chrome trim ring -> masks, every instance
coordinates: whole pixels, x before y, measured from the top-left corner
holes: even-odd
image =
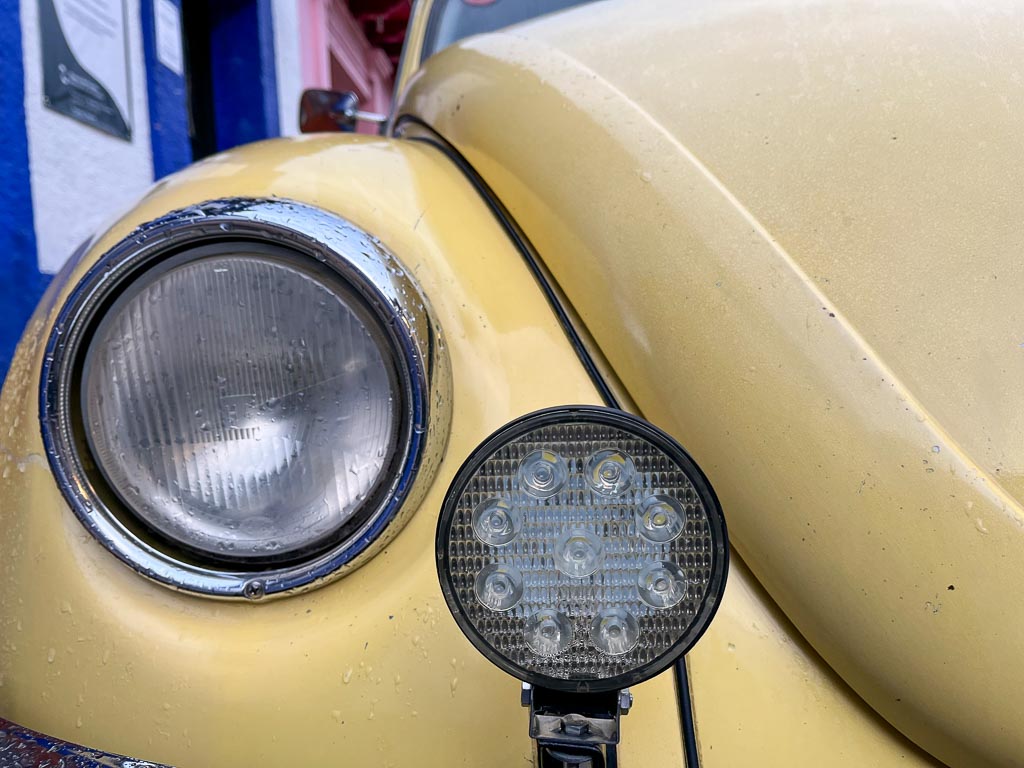
[[[357,568],[390,541],[413,513],[433,479],[447,443],[451,414],[451,370],[440,328],[423,293],[401,263],[377,239],[335,214],[295,201],[235,198],[211,201],[174,212],[140,227],[100,257],[68,297],[50,334],[43,363],[40,397],[41,430],[48,460],[63,495],[78,518],[107,549],[143,576],[172,588],[215,597],[257,599],[314,588]],[[384,492],[359,528],[331,548],[300,563],[257,570],[228,570],[188,559],[179,552],[169,552],[124,522],[131,510],[112,508],[97,489],[103,481],[98,472],[86,470],[81,454],[86,443],[74,420],[79,406],[72,378],[81,364],[89,329],[94,326],[99,309],[135,278],[165,258],[200,245],[242,240],[275,244],[311,258],[333,270],[356,291],[385,327],[399,372],[404,438]]]

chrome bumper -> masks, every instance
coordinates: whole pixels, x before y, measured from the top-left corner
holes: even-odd
[[[98,751],[56,739],[12,723],[0,717],[0,768],[170,768],[163,765]]]

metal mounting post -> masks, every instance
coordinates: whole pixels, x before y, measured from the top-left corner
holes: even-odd
[[[537,768],[616,768],[620,716],[627,714],[632,704],[632,696],[628,690],[594,693],[570,693],[537,687],[523,683],[521,704],[530,710],[529,733],[537,745]]]

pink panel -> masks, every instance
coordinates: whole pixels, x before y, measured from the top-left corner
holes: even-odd
[[[365,110],[386,113],[390,108],[393,79],[393,66],[384,52],[371,46],[358,23],[342,0],[298,0],[302,54],[302,79],[304,88],[335,88],[356,90]],[[374,133],[372,126],[360,126],[360,132]]]
[[[329,53],[326,37],[327,0],[299,0],[300,43],[302,60],[302,88],[330,88],[331,75]]]

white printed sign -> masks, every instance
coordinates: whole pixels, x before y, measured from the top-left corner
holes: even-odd
[[[156,54],[159,62],[179,76],[183,76],[184,70],[181,19],[181,13],[179,7],[169,0],[154,0],[154,6],[156,49]]]

